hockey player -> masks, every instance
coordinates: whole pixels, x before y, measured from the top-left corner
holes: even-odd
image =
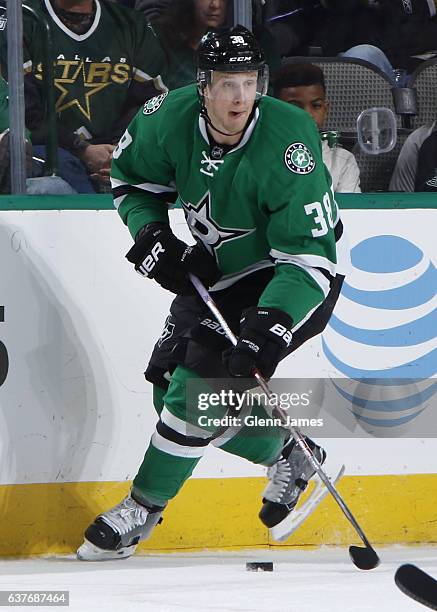
[[[132,556],[139,541],[146,539],[160,519],[167,502],[176,496],[210,443],[230,453],[269,467],[269,483],[264,493],[260,517],[267,527],[275,526],[291,513],[314,470],[283,427],[232,428],[217,438],[217,431],[199,426],[187,389],[187,381],[232,377],[236,385],[256,367],[267,377],[272,376],[280,360],[325,327],[336,301],[343,277],[339,275],[335,249],[343,231],[330,185],[330,178],[322,162],[320,138],[312,118],[300,109],[266,96],[268,73],[261,50],[252,34],[240,25],[232,29],[205,35],[199,48],[197,85],[165,93],[147,102],[126,131],[113,155],[112,183],[115,206],[136,241],[127,256],[138,272],[176,294],[165,329],[154,349],[145,377],[154,384],[154,401],[159,420],[129,494],[120,504],[97,517],[87,529],[77,557],[86,561]],[[239,341],[233,349],[194,291],[187,275],[191,272],[208,286]],[[169,225],[167,204],[178,197],[196,245],[190,247],[174,236]],[[326,452],[308,439],[315,456],[323,463]]]

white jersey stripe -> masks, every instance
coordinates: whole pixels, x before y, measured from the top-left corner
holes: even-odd
[[[320,287],[325,297],[328,295],[330,288],[330,284],[327,278],[317,269],[294,262],[292,264],[301,268],[307,272]]]
[[[436,16],[436,5],[434,1],[435,0],[427,0],[429,9],[430,15],[431,18]]]
[[[177,193],[174,185],[165,186],[157,184],[147,183],[137,184],[133,185],[134,187],[142,190],[149,191],[155,193]]]
[[[289,263],[297,265],[301,267],[325,268],[332,276],[336,276],[336,265],[327,258],[321,256],[308,254],[291,254],[274,249],[271,249],[270,254],[276,261],[278,263]]]
[[[336,272],[345,276],[351,271],[352,266],[351,262],[350,247],[349,241],[347,235],[345,231],[343,231],[342,235],[336,243],[336,253],[337,257]]]
[[[146,191],[154,193],[176,193],[175,185],[171,184],[168,186],[157,184],[149,183],[135,184],[133,185],[124,181],[111,177],[111,185],[112,189],[122,186],[129,186]]]
[[[128,183],[127,183],[118,179],[117,179],[110,177],[111,186],[113,189],[119,186],[128,185],[130,184]]]
[[[153,81],[156,89],[163,91],[161,92],[165,92],[169,91],[168,87],[165,84],[162,79],[161,75],[157,75],[157,76],[153,78]]]
[[[127,194],[125,194],[119,197],[115,198],[114,197],[113,203],[116,210],[118,210],[119,207],[123,201],[127,196]]]
[[[146,81],[147,80],[152,80],[152,79],[151,75],[148,74],[137,67],[134,67],[133,70],[133,75],[134,77],[138,77],[142,80]]]
[[[46,8],[51,18],[56,25],[69,37],[74,40],[79,42],[88,39],[94,32],[98,26],[100,22],[101,14],[101,6],[99,0],[95,0],[96,11],[94,19],[92,24],[90,28],[83,34],[77,34],[71,30],[67,28],[58,16],[54,10],[49,0],[44,0]]]

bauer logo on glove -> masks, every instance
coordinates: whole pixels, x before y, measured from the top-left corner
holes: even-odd
[[[265,377],[270,378],[273,374],[279,362],[285,355],[292,342],[292,329],[293,322],[291,317],[283,311],[275,308],[262,308],[257,307],[246,310],[240,324],[241,330],[239,339],[236,346],[225,355],[229,371],[232,376],[247,377],[253,376],[253,369],[257,368]]]
[[[146,256],[142,263],[138,266],[138,271],[142,273],[145,276],[149,276],[149,273],[152,271],[159,259],[159,253],[165,253],[165,250],[160,242],[158,242],[152,247],[150,255]]]
[[[288,348],[291,344],[292,338],[292,334],[291,330],[288,329],[282,325],[278,323],[276,323],[272,328],[271,326],[270,331],[275,334],[276,334],[281,337],[286,343]]]
[[[221,273],[214,258],[200,245],[189,246],[174,235],[168,223],[154,222],[143,227],[137,234],[135,243],[125,257],[134,264],[135,270],[144,277],[156,280],[162,287],[176,294],[189,294],[194,292],[189,276],[190,272],[198,277],[209,287],[215,284],[220,279]]]

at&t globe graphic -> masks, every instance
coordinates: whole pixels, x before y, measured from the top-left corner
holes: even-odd
[[[416,245],[404,238],[393,235],[380,235],[363,240],[352,249],[351,254],[353,269],[346,279],[341,296],[330,322],[323,335],[322,342],[325,355],[338,372],[339,377],[332,380],[337,391],[347,402],[348,408],[356,417],[364,429],[377,434],[410,423],[430,405],[437,388],[437,271],[429,257]]]

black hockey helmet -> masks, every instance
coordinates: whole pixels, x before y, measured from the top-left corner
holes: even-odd
[[[199,93],[202,98],[206,86],[212,82],[212,71],[233,72],[258,71],[257,99],[266,94],[268,86],[268,67],[265,62],[263,51],[253,34],[247,29],[239,24],[230,29],[225,28],[207,33],[201,40],[197,52],[197,81]]]
[[[257,70],[265,64],[264,55],[254,35],[247,29],[240,24],[231,29],[228,28],[209,32],[202,38],[197,51],[198,65],[198,69],[205,70],[236,71]]]

